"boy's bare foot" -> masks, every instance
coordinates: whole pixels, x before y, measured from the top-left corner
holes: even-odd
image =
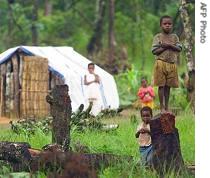
[[[161,114],[163,114],[167,112],[163,107],[161,110]]]

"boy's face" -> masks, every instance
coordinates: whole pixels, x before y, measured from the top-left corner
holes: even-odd
[[[141,117],[144,123],[145,122],[147,125],[149,123],[152,117],[151,113],[149,112],[151,111],[142,111]]]
[[[88,68],[89,73],[91,73],[91,75],[94,71],[94,65],[89,65]]]
[[[173,27],[172,19],[170,18],[163,18],[161,24],[160,23],[161,28],[163,31],[163,32],[167,33],[167,34],[171,32]]]
[[[147,82],[144,78],[141,82],[142,87],[147,87]]]

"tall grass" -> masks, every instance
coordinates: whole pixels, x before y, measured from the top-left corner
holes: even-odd
[[[137,162],[139,161],[139,154],[137,141],[134,135],[137,127],[138,123],[132,122],[130,118],[132,115],[136,115],[137,120],[141,121],[138,114],[139,113],[133,110],[130,110],[128,115],[126,116],[110,118],[105,118],[102,122],[111,123],[118,123],[120,127],[116,130],[110,131],[90,130],[88,129],[82,132],[80,132],[73,130],[71,134],[71,146],[78,142],[89,147],[91,153],[110,153],[118,155],[127,155],[135,157],[132,162],[128,163],[127,162],[119,163],[103,169],[99,172],[100,178],[119,178],[123,177],[127,178],[157,178],[157,173],[149,171],[137,166]],[[181,113],[176,119],[176,126],[179,131],[180,141],[182,154],[186,164],[194,164],[195,156],[195,145],[194,141],[195,137],[194,131],[195,125],[194,118],[194,114],[191,112],[187,112],[185,113]],[[32,147],[37,148],[41,148],[45,145],[51,142],[51,134],[46,135],[40,130],[30,137],[23,135],[17,135],[13,133],[8,129],[4,130],[0,129],[0,141],[25,141],[30,143]],[[171,178],[177,177],[176,172],[166,176]],[[186,174],[182,176],[188,178],[193,177],[193,176]]]

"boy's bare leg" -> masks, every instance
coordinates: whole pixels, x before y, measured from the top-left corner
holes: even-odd
[[[163,103],[165,99],[163,98],[165,98],[164,93],[164,86],[159,86],[158,91],[159,98],[160,104],[160,108],[161,112],[164,112],[165,110],[164,103]]]
[[[168,107],[170,92],[170,87],[166,85],[164,88],[165,102],[165,110],[168,111]]]

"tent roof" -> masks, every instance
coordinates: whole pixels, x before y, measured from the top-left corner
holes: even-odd
[[[72,105],[73,111],[77,109],[79,105],[83,103],[87,108],[87,101],[85,101],[85,96],[84,92],[85,88],[83,86],[83,78],[87,70],[87,66],[91,61],[75,51],[72,47],[62,46],[64,47],[55,47],[49,46],[45,47],[31,46],[19,46],[17,47],[11,48],[0,54],[0,64],[1,64],[11,59],[11,57],[15,52],[19,50],[23,51],[26,55],[34,55],[42,57],[47,58],[49,63],[49,70],[63,78],[65,82],[69,87],[69,93],[72,101]],[[100,76],[102,83],[101,88],[103,101],[105,105],[111,107],[109,108],[115,109],[119,107],[119,98],[115,81],[113,76],[101,68],[96,65],[95,72]]]

